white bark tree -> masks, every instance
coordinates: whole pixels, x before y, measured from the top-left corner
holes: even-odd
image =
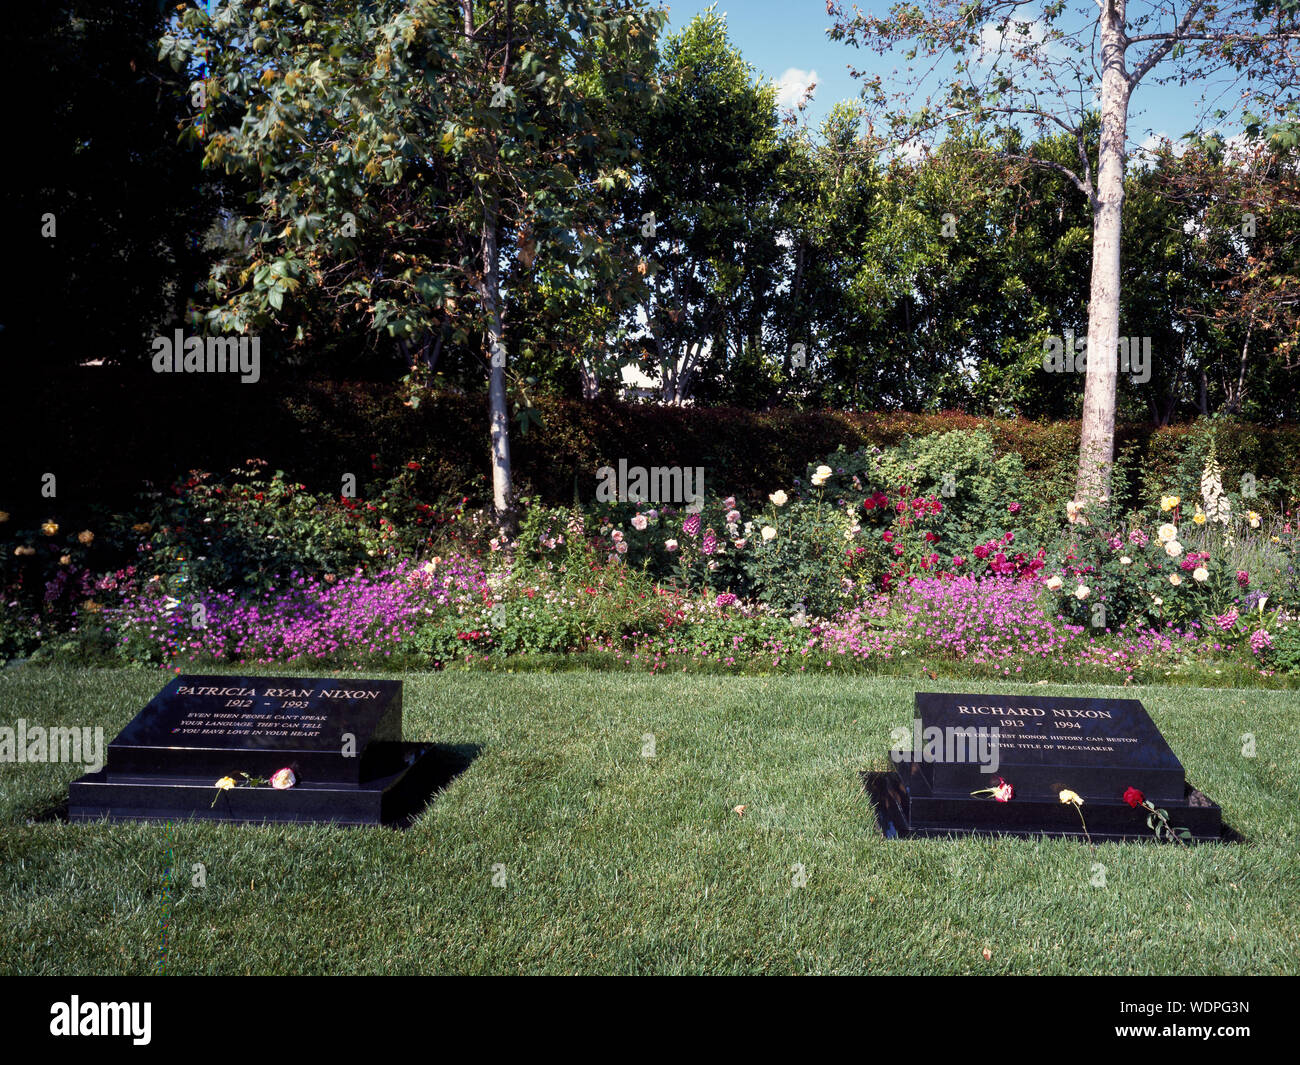
[[[1077,166],[1034,157],[1008,156],[1062,173],[1089,200],[1094,218],[1085,380],[1076,501],[1097,506],[1106,499],[1114,453],[1120,301],[1121,233],[1130,105],[1139,84],[1175,85],[1193,90],[1204,84],[1193,135],[1219,123],[1236,132],[1294,118],[1300,94],[1297,53],[1300,43],[1300,0],[1149,0],[932,0],[896,5],[885,18],[848,12],[831,0],[826,7],[835,20],[830,36],[889,56],[900,51],[909,68],[898,93],[879,76],[853,71],[864,80],[864,95],[901,142],[925,137],[953,120],[1019,123],[1039,134],[1067,131],[1077,146]],[[1100,135],[1094,151],[1084,132],[1094,114],[1100,118]]]

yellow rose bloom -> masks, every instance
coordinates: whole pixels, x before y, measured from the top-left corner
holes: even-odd
[[[217,781],[214,786],[221,790],[228,790],[233,788],[237,785],[233,778],[229,776],[225,776]]]
[[[1180,497],[1171,495],[1161,497],[1161,509],[1165,512],[1172,510],[1180,504]]]
[[[1205,514],[1198,509],[1197,513],[1194,515],[1193,520],[1197,525],[1201,525],[1205,524],[1207,519]]]
[[[41,524],[41,530],[45,535],[50,536],[57,534],[59,527],[57,523],[51,521]]]
[[[1059,794],[1060,802],[1064,804],[1071,804],[1079,806],[1084,805],[1084,800],[1075,792],[1069,789],[1062,789]]]
[[[88,530],[84,530],[78,534],[77,538],[80,543],[84,545],[88,545],[92,543],[94,539],[94,533]]]

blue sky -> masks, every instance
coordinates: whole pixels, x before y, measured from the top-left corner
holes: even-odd
[[[826,13],[825,0],[718,0],[717,11],[726,13],[730,36],[745,57],[763,76],[789,87],[790,97],[798,95],[798,86],[814,74],[817,87],[810,113],[814,125],[839,100],[857,98],[859,87],[846,68],[850,62],[860,69],[885,72],[897,65],[873,53],[828,39],[826,32],[832,21]],[[1136,91],[1130,113],[1130,144],[1139,146],[1151,132],[1164,133],[1176,140],[1196,124],[1200,89],[1164,87],[1144,82]],[[668,0],[671,33],[680,30],[695,15],[711,6],[699,0]],[[860,9],[882,15],[888,10],[889,2],[860,0]]]

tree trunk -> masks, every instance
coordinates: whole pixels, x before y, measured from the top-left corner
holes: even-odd
[[[1087,345],[1087,370],[1084,397],[1076,501],[1096,507],[1108,501],[1110,477],[1114,454],[1120,297],[1120,247],[1123,204],[1127,113],[1131,88],[1125,68],[1125,0],[1104,0],[1100,16],[1102,69],[1101,124],[1096,195],[1093,204],[1093,251]]]
[[[489,357],[489,388],[490,430],[494,510],[497,523],[503,535],[512,536],[515,530],[506,384],[506,353],[500,300],[498,239],[499,235],[498,208],[495,199],[485,204],[482,236],[483,300],[487,332],[487,350]]]

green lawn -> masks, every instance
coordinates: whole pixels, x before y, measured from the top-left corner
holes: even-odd
[[[1300,970],[1300,692],[1137,688],[1123,691],[1142,699],[1198,786],[1212,796],[1247,843],[1190,849],[1041,840],[884,840],[875,826],[857,772],[885,766],[890,728],[910,723],[912,692],[962,685],[891,678],[817,676],[762,678],[575,672],[559,674],[447,673],[406,677],[405,737],[482,749],[409,831],[179,824],[69,824],[60,819],[75,766],[0,765],[0,973],[150,974],[159,960],[169,838],[177,863],[166,964],[168,973],[754,973],[1294,973]],[[103,724],[108,740],[164,683],[165,673],[25,668],[0,672],[0,724]],[[1112,687],[1056,686],[1054,695],[1117,693]],[[1240,736],[1256,736],[1257,757],[1242,757]],[[996,682],[977,686],[1003,692],[1044,689]],[[206,887],[191,886],[193,863],[206,866]],[[641,756],[645,733],[655,736],[656,758]],[[1105,887],[1092,886],[1096,862],[1105,867]],[[493,865],[504,866],[505,887],[493,886]],[[807,886],[794,886],[796,864],[806,869]]]

